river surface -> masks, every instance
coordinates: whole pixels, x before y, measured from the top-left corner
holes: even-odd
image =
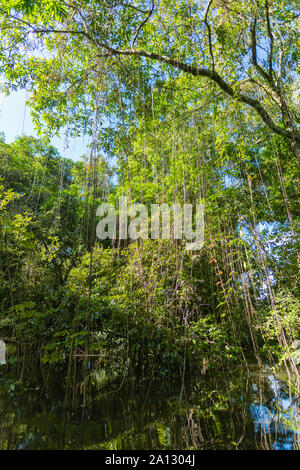
[[[262,371],[253,366],[239,367],[235,370],[206,374],[188,381],[183,391],[181,381],[173,382],[169,379],[143,380],[128,378],[98,387],[83,396],[84,381],[73,383],[72,390],[67,386],[64,372],[44,368],[39,374],[28,369],[23,374],[22,384],[5,365],[0,367],[0,449],[117,449],[121,450],[144,449],[152,450],[185,449],[300,449],[300,425],[299,396],[288,387],[286,383],[269,371]]]

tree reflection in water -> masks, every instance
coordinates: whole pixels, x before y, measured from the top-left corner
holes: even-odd
[[[204,449],[300,449],[300,419],[298,394],[281,379],[271,373],[248,367],[233,371],[201,376],[187,383],[181,401],[181,383],[165,379],[161,380],[143,381],[128,378],[121,384],[117,381],[97,385],[85,379],[87,406],[82,407],[82,383],[77,379],[69,384],[62,371],[44,369],[37,371],[27,369],[21,385],[11,371],[3,374],[0,383],[0,449]]]

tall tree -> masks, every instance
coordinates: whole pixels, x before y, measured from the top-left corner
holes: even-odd
[[[37,122],[43,116],[49,125],[56,127],[67,123],[78,131],[80,123],[86,129],[88,102],[92,95],[99,94],[101,90],[108,95],[107,85],[99,83],[99,75],[106,74],[105,84],[108,80],[116,84],[121,72],[131,75],[146,62],[148,71],[154,80],[183,73],[195,76],[195,87],[208,83],[216,95],[221,90],[223,94],[222,102],[224,107],[228,98],[238,104],[242,103],[254,111],[259,120],[251,116],[257,128],[263,123],[269,131],[288,139],[299,162],[300,137],[297,128],[299,118],[293,93],[299,53],[297,30],[298,17],[296,1],[259,0],[245,1],[210,0],[206,1],[172,1],[168,0],[131,2],[98,0],[57,0],[10,0],[1,2],[2,70],[11,84],[27,85],[32,91],[31,101]]]

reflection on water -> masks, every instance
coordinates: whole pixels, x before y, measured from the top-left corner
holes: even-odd
[[[242,370],[219,373],[213,376],[204,375],[189,381],[180,402],[181,383],[165,380],[150,380],[127,379],[122,383],[113,383],[85,393],[87,405],[82,407],[84,382],[74,381],[71,388],[66,386],[66,379],[62,372],[46,370],[25,373],[21,386],[13,375],[1,368],[0,375],[0,449],[194,449],[300,449],[300,429],[299,396],[291,391],[283,382],[269,372],[265,373],[247,368]]]
[[[272,449],[283,450],[299,449],[300,437],[300,423],[299,396],[289,393],[286,387],[277,379],[272,374],[265,377],[272,395],[271,399],[267,404],[261,403],[260,390],[256,383],[252,385],[255,395],[253,402],[250,405],[250,411],[254,424],[255,434],[264,436],[265,442],[269,441],[269,445]],[[269,440],[272,435],[273,439]]]

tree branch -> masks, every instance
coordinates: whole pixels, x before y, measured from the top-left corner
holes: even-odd
[[[269,83],[273,90],[277,92],[278,91],[274,83],[271,75],[269,74],[258,64],[257,59],[257,52],[256,31],[256,26],[257,22],[256,17],[253,22],[252,22],[250,26],[251,38],[251,44],[252,62],[254,66],[261,76]]]
[[[139,33],[142,28],[150,18],[154,10],[154,0],[152,0],[152,6],[151,11],[150,9],[147,16],[144,20],[140,25],[137,30],[133,39],[131,46],[132,49],[137,38]]]
[[[208,33],[209,47],[213,71],[215,67],[215,66],[213,53],[211,35],[211,29],[209,24],[207,20],[208,15],[210,7],[211,7],[213,0],[210,0],[207,6],[204,19],[204,22],[208,31]]]
[[[273,57],[272,59],[273,54],[273,50],[274,38],[272,32],[270,19],[269,14],[269,7],[268,0],[265,1],[265,6],[267,23],[267,27],[268,33],[270,39],[270,43],[269,62],[269,74],[271,78],[273,74],[273,64],[272,66]]]
[[[271,130],[277,134],[292,140],[294,138],[298,144],[300,142],[300,138],[299,134],[282,128],[275,124],[275,123],[271,117],[260,103],[259,101],[238,91],[236,91],[214,70],[203,68],[199,68],[185,63],[178,59],[171,58],[164,55],[152,52],[148,52],[144,50],[126,49],[115,49],[105,44],[100,44],[98,45],[108,50],[113,54],[117,55],[138,56],[161,62],[195,76],[203,76],[215,82],[228,96],[248,105],[254,109],[255,109],[263,121]]]

